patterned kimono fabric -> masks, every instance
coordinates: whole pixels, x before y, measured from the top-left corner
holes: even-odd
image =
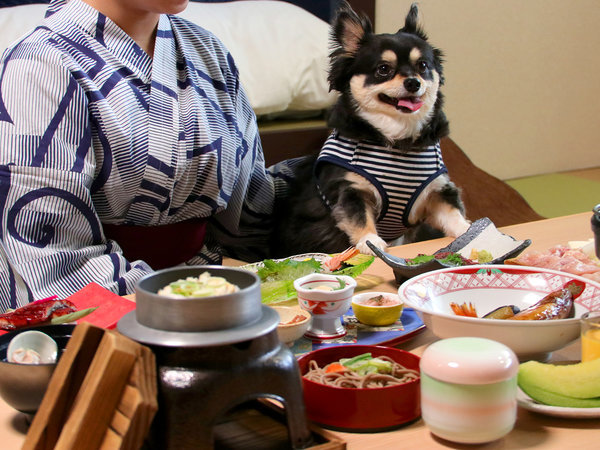
[[[152,59],[124,32],[110,20],[80,0],[51,2],[46,19],[31,33],[4,53],[0,67],[0,247],[0,307],[13,307],[55,294],[63,299],[93,281],[121,295],[133,292],[136,281],[152,269],[146,261],[125,259],[118,242],[106,238],[102,224],[153,227],[209,218],[205,245],[188,260],[188,264],[219,263],[223,248],[233,257],[249,260],[261,259],[268,238],[273,198],[286,169],[274,175],[265,169],[255,116],[239,82],[237,70],[230,54],[212,34],[176,16],[161,15],[158,27],[154,55]],[[149,239],[147,246],[160,244]],[[178,245],[188,245],[182,237]]]

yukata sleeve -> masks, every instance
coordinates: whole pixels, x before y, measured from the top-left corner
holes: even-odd
[[[272,217],[275,194],[275,185],[272,176],[265,170],[265,162],[257,126],[256,116],[240,83],[233,63],[230,59],[230,64],[233,68],[231,75],[235,80],[230,86],[236,85],[234,98],[236,129],[239,139],[236,151],[239,159],[238,179],[225,211],[214,216],[211,225],[211,239],[215,238],[222,252],[227,256],[246,261],[257,261],[268,257],[269,242],[272,228]]]
[[[5,53],[0,69],[0,236],[4,260],[0,267],[2,306],[14,306],[55,294],[64,299],[93,281],[121,295],[133,292],[136,281],[151,270],[144,262],[130,263],[123,257],[119,247],[105,238],[91,197],[99,163],[91,145],[92,133],[86,95],[74,74],[66,68],[59,54],[49,54],[43,49],[20,49],[17,45],[12,53]],[[19,287],[18,279],[23,279],[26,288]]]

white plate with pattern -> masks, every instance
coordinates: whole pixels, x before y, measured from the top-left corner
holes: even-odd
[[[581,408],[563,407],[551,406],[539,403],[527,395],[519,387],[517,397],[517,402],[519,406],[530,411],[546,415],[563,418],[584,419],[589,419],[600,418],[600,408]]]

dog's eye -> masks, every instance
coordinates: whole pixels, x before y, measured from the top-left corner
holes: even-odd
[[[418,73],[424,74],[428,69],[428,65],[426,61],[421,60],[417,62],[417,70],[420,72]]]
[[[393,69],[392,65],[391,65],[387,63],[382,63],[377,66],[376,74],[380,77],[387,77],[392,73]]]

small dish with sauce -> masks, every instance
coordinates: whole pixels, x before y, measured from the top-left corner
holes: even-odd
[[[271,306],[279,315],[280,321],[277,327],[277,333],[280,341],[289,346],[292,346],[295,341],[302,337],[309,327],[312,320],[311,314],[297,307],[285,306]]]
[[[354,295],[352,302],[352,307],[354,314],[358,321],[366,325],[375,326],[386,326],[395,323],[399,318],[402,312],[404,304],[397,294],[382,292],[365,292]]]

